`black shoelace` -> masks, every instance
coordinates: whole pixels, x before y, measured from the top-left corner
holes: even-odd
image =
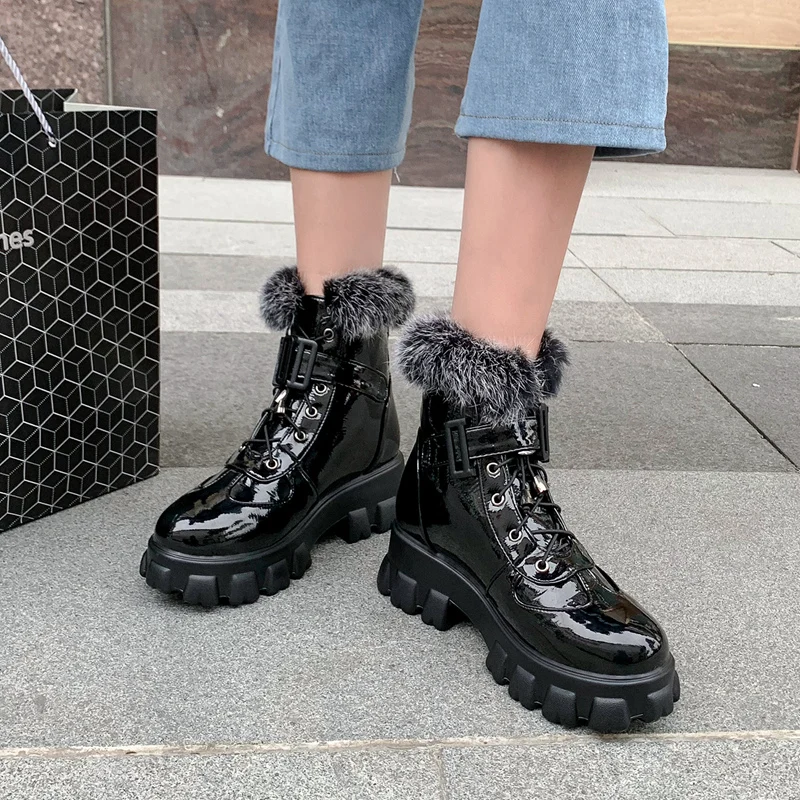
[[[564,527],[561,517],[561,507],[550,499],[548,481],[546,471],[527,453],[516,453],[498,462],[498,467],[511,466],[509,479],[497,494],[504,495],[517,481],[520,488],[519,507],[523,512],[517,531],[524,534],[528,522],[532,520],[540,526],[542,517],[546,517],[555,527],[539,527],[535,529],[535,534],[550,534],[550,539],[544,552],[536,563],[545,563],[551,558],[565,558],[570,554],[575,538],[574,534]],[[524,561],[531,553],[527,553],[515,559],[514,566]]]
[[[287,449],[282,447],[276,442],[278,433],[288,427],[293,430],[299,441],[303,441],[307,435],[306,431],[294,420],[294,412],[291,407],[293,399],[287,389],[276,390],[270,406],[263,410],[259,421],[251,437],[244,441],[230,466],[243,466],[242,461],[252,454],[257,454],[257,462],[258,468],[266,465],[268,469],[276,469],[279,463],[274,455],[278,450],[288,453]]]

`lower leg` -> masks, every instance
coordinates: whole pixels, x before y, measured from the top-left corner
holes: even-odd
[[[462,235],[452,313],[454,320],[478,337],[509,347],[519,347],[535,357],[546,324],[580,200],[594,151],[593,147],[546,144],[475,138],[469,140]]]
[[[349,173],[321,172],[292,168],[291,175],[294,207],[298,270],[307,294],[322,295],[325,280],[357,269],[376,268],[382,265],[391,175],[391,171]]]

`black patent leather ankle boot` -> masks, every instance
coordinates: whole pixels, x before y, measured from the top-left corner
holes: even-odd
[[[334,531],[350,543],[369,537],[372,531],[386,531],[394,515],[396,491],[404,464],[399,451],[399,425],[391,390],[388,347],[388,327],[402,323],[414,307],[413,291],[406,277],[391,269],[355,272],[327,281],[323,298],[305,295],[295,268],[286,268],[272,275],[263,289],[261,309],[269,328],[287,331],[281,342],[274,378],[274,397],[252,434],[220,472],[172,503],[160,516],[139,569],[149,585],[166,593],[178,593],[186,603],[212,606],[222,601],[234,605],[256,601],[261,593],[274,594],[305,573],[311,562],[310,549],[325,532]]]
[[[402,478],[388,554],[378,575],[378,589],[407,614],[422,613],[423,621],[442,630],[465,618],[479,629],[489,649],[486,665],[498,684],[508,684],[509,695],[528,709],[540,707],[546,719],[569,727],[584,722],[599,732],[625,731],[633,720],[654,721],[671,712],[679,694],[679,682],[665,636],[657,623],[598,566],[566,525],[552,497],[543,464],[549,457],[546,397],[556,392],[567,357],[565,347],[547,331],[536,361],[519,351],[505,350],[475,338],[447,318],[416,321],[403,336],[398,352],[403,373],[425,391],[418,437]]]

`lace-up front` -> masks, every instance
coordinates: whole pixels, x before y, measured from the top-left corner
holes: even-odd
[[[244,441],[237,452],[229,461],[228,466],[248,471],[254,466],[272,471],[277,470],[280,465],[280,454],[284,453],[294,461],[298,454],[284,444],[287,432],[291,430],[295,443],[305,443],[311,434],[297,419],[304,410],[304,418],[316,420],[320,417],[320,410],[312,402],[312,397],[324,397],[331,389],[323,384],[316,384],[304,392],[276,387],[271,405],[261,412],[261,417],[250,438]]]
[[[518,505],[522,513],[516,533],[520,538],[527,530],[528,523],[532,520],[537,524],[536,534],[550,534],[550,539],[537,564],[545,564],[550,558],[564,558],[569,556],[574,542],[574,534],[565,527],[561,515],[561,507],[552,501],[549,490],[547,474],[532,454],[522,451],[496,462],[491,462],[487,467],[495,466],[498,472],[504,467],[509,467],[509,479],[497,493],[502,495],[518,486]],[[515,561],[525,561],[529,553],[519,555]],[[541,573],[547,570],[537,568]]]

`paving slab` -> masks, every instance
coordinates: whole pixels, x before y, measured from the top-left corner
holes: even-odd
[[[749,237],[767,239],[800,239],[800,210],[797,204],[720,202],[707,202],[663,200],[637,200],[637,204],[640,209],[676,236]]]
[[[632,303],[685,303],[783,306],[788,305],[800,306],[800,273],[724,272],[694,270],[690,271],[634,269],[595,269],[596,274],[626,301]]]
[[[559,335],[573,342],[594,341],[614,341],[639,342],[664,341],[663,335],[649,322],[631,306],[624,303],[614,294],[612,302],[604,302],[561,299],[565,296],[577,296],[579,286],[569,287],[569,274],[562,284],[562,288],[551,308],[548,325]],[[448,296],[438,297],[418,297],[417,311],[424,314],[445,311],[451,307],[452,298]],[[594,287],[590,284],[587,288],[593,292]]]
[[[289,182],[173,177],[161,177],[161,217],[166,220],[197,220],[272,223],[293,223],[293,214],[291,188]],[[391,188],[388,218],[389,228],[459,231],[462,223],[463,189],[410,187],[399,185]],[[664,235],[666,230],[626,198],[616,197],[595,198],[588,194],[582,204],[576,223],[576,230],[583,233],[613,233],[633,235]]]
[[[800,204],[800,177],[790,170],[744,169],[596,161],[592,166],[585,191],[585,197],[640,198],[645,199]],[[192,219],[244,220],[278,222],[292,222],[291,188],[288,181],[268,181],[180,176],[160,176],[160,213],[167,218]],[[396,227],[414,227],[412,220],[421,219],[430,223],[422,227],[459,227],[463,195],[463,189],[394,185],[391,190],[389,222]]]
[[[643,741],[582,741],[569,745],[544,745],[536,747],[502,747],[477,750],[445,750],[443,754],[447,795],[452,800],[505,800],[546,795],[549,800],[639,800],[643,797],[653,800],[765,800],[778,797],[787,800],[800,798],[800,741],[793,739],[788,741],[685,741],[681,742]]]
[[[574,227],[574,234],[627,235],[632,236],[669,236],[673,233],[645,210],[641,208],[638,201],[625,198],[606,197],[600,198],[584,196],[580,204]]]
[[[796,240],[775,240],[774,243],[780,247],[781,247],[796,255],[800,256],[800,240],[794,239]]]
[[[293,223],[293,214],[291,184],[287,181],[232,179],[191,176],[163,176],[159,177],[159,209],[162,219],[191,219]]]
[[[156,516],[171,500],[206,476],[205,469],[177,470],[0,536],[0,623],[4,652],[0,683],[0,721],[4,747],[118,746],[207,743],[294,743],[348,740],[563,735],[563,731],[513,702],[484,669],[485,644],[472,627],[464,623],[443,634],[398,611],[375,590],[375,575],[388,543],[383,535],[354,546],[332,539],[315,548],[309,574],[281,594],[238,609],[186,607],[149,589],[137,573],[139,558]],[[650,733],[797,728],[795,698],[800,692],[794,654],[800,626],[795,610],[793,570],[800,556],[795,520],[800,516],[800,475],[784,474],[556,471],[551,480],[567,519],[599,561],[664,624],[680,666],[684,696],[674,715],[646,728]],[[764,614],[763,584],[751,576],[769,574],[769,614]]]
[[[558,334],[572,342],[595,341],[622,342],[651,342],[664,340],[662,334],[631,306],[620,302],[578,302],[557,300],[552,306],[548,324]]]
[[[289,262],[285,258],[264,256],[229,256],[161,254],[160,262],[161,290],[234,291],[258,291],[268,276]]]
[[[181,800],[212,799],[217,800],[349,800],[353,798],[432,800],[439,798],[437,765],[431,752],[378,752],[303,754],[280,754],[185,757],[132,757],[71,759],[41,758],[0,761],[0,800]]]
[[[569,247],[583,263],[592,268],[682,270],[768,272],[800,272],[800,258],[770,241],[753,239],[687,238],[605,236],[573,236]]]
[[[792,468],[716,391],[674,348],[666,343],[572,343],[571,350],[573,364],[567,371],[561,396],[551,404],[551,447],[553,464],[560,467],[605,469],[614,468],[727,470],[784,470]]]
[[[160,235],[161,253],[173,254],[252,256],[266,256],[291,261],[295,258],[295,233],[291,224],[253,222],[162,219]],[[402,262],[414,262],[452,264],[457,260],[460,232],[447,230],[431,230],[389,229],[386,236],[385,259],[387,263]]]
[[[652,343],[574,343],[571,347],[574,365],[569,369],[562,396],[553,403],[552,426],[553,461],[558,467],[735,470],[787,470],[791,466],[735,411],[683,357],[669,345]],[[220,465],[250,433],[272,395],[271,377],[279,339],[277,334],[164,333],[162,369],[162,463],[166,466]],[[419,392],[396,375],[395,384],[405,453],[410,449],[419,419]]]
[[[800,466],[800,416],[798,412],[798,399],[800,395],[800,349],[783,347],[760,347],[687,345],[680,348],[714,385],[785,453],[796,465]]]
[[[209,221],[193,219],[189,220],[162,218],[160,222],[160,250],[162,254],[217,255],[265,256],[292,260],[295,256],[294,227],[289,224],[232,221]]]
[[[800,346],[800,306],[765,306],[697,304],[643,303],[634,305],[637,312],[664,335],[668,341],[675,343],[731,344]]]
[[[240,291],[258,291],[271,273],[291,262],[285,258],[264,256],[200,255],[163,254],[161,258],[161,290]],[[395,260],[394,264],[413,279],[418,295],[440,295],[451,294],[455,276],[456,263],[407,263]],[[564,263],[565,268],[581,268],[586,266],[575,256],[568,251]],[[594,288],[599,285],[585,268],[584,283],[590,282]],[[574,276],[565,275],[564,282],[568,291]]]
[[[590,169],[585,195],[599,197],[624,197],[675,200],[754,202],[788,204],[800,204],[800,176],[795,172],[788,170],[713,167],[595,161]]]
[[[163,218],[161,222],[160,235],[161,254],[195,256],[245,256],[266,257],[278,260],[282,263],[292,263],[296,256],[294,227],[290,224],[274,223]],[[385,263],[413,263],[455,265],[458,255],[460,231],[454,230],[398,229],[390,228],[386,233]],[[575,257],[567,256],[567,265],[581,265]]]

